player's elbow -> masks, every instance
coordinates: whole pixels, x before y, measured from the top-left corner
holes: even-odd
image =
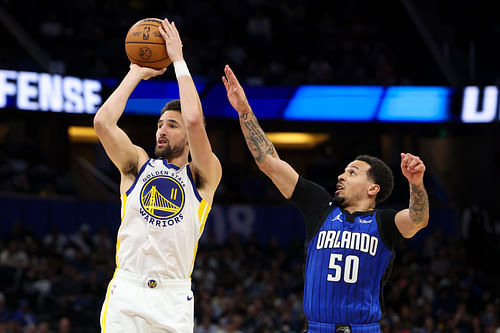
[[[413,224],[413,228],[406,233],[406,235],[404,234],[402,235],[406,238],[411,238],[417,234],[418,232],[428,226],[428,218],[423,219],[423,220]]]
[[[429,212],[427,211],[428,212],[424,212],[423,216],[420,217],[413,220],[414,223],[417,227],[417,231],[424,228],[428,225],[429,216]]]
[[[203,117],[200,112],[200,114],[198,114],[186,116],[184,118],[185,123],[188,129],[192,129],[202,127],[204,127],[204,121]]]
[[[196,101],[181,101],[182,115],[184,122],[188,129],[195,128],[204,127],[205,125],[201,104]]]
[[[94,118],[93,123],[94,129],[96,132],[97,133],[101,132],[105,127],[105,122],[102,116],[101,116],[97,113]]]
[[[428,222],[429,218],[427,216],[422,222],[420,228],[421,229],[422,229],[428,226]]]
[[[100,109],[96,114],[94,117],[93,121],[94,129],[98,135],[103,132],[113,124],[104,116],[104,112],[98,112],[103,110]]]

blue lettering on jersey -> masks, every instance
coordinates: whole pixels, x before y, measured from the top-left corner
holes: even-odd
[[[167,227],[172,226],[183,221],[183,217],[182,213],[174,217],[174,218],[163,220],[156,219],[148,215],[146,211],[141,208],[140,209],[140,213],[146,222],[154,226],[161,227]]]

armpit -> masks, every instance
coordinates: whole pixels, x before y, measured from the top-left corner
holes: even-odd
[[[137,165],[131,162],[124,167],[122,171],[124,175],[131,176],[135,178],[138,174],[138,170]]]
[[[193,172],[193,178],[195,185],[197,189],[201,189],[204,184],[204,181],[201,175],[197,172]]]

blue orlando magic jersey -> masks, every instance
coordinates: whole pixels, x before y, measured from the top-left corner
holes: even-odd
[[[358,212],[351,214],[335,205],[333,197],[322,187],[300,177],[291,200],[303,213],[306,224],[306,252],[304,298],[304,312],[309,323],[321,324],[343,325],[370,324],[379,322],[382,317],[382,297],[383,285],[392,265],[393,247],[402,238],[394,223],[395,210],[377,210],[366,212]]]
[[[388,266],[392,256],[392,251],[386,247],[380,239],[376,219],[376,212],[366,215],[355,216],[353,222],[346,221],[345,215],[339,207],[334,207],[315,236],[307,243],[307,257],[305,271],[304,310],[308,319],[318,322],[335,323],[352,323],[357,324],[378,322],[382,316],[379,302],[382,278]]]

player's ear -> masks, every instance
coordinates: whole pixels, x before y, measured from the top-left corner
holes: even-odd
[[[371,197],[372,196],[378,195],[376,194],[380,192],[380,185],[376,184],[371,184],[369,188],[368,189],[368,193]]]

